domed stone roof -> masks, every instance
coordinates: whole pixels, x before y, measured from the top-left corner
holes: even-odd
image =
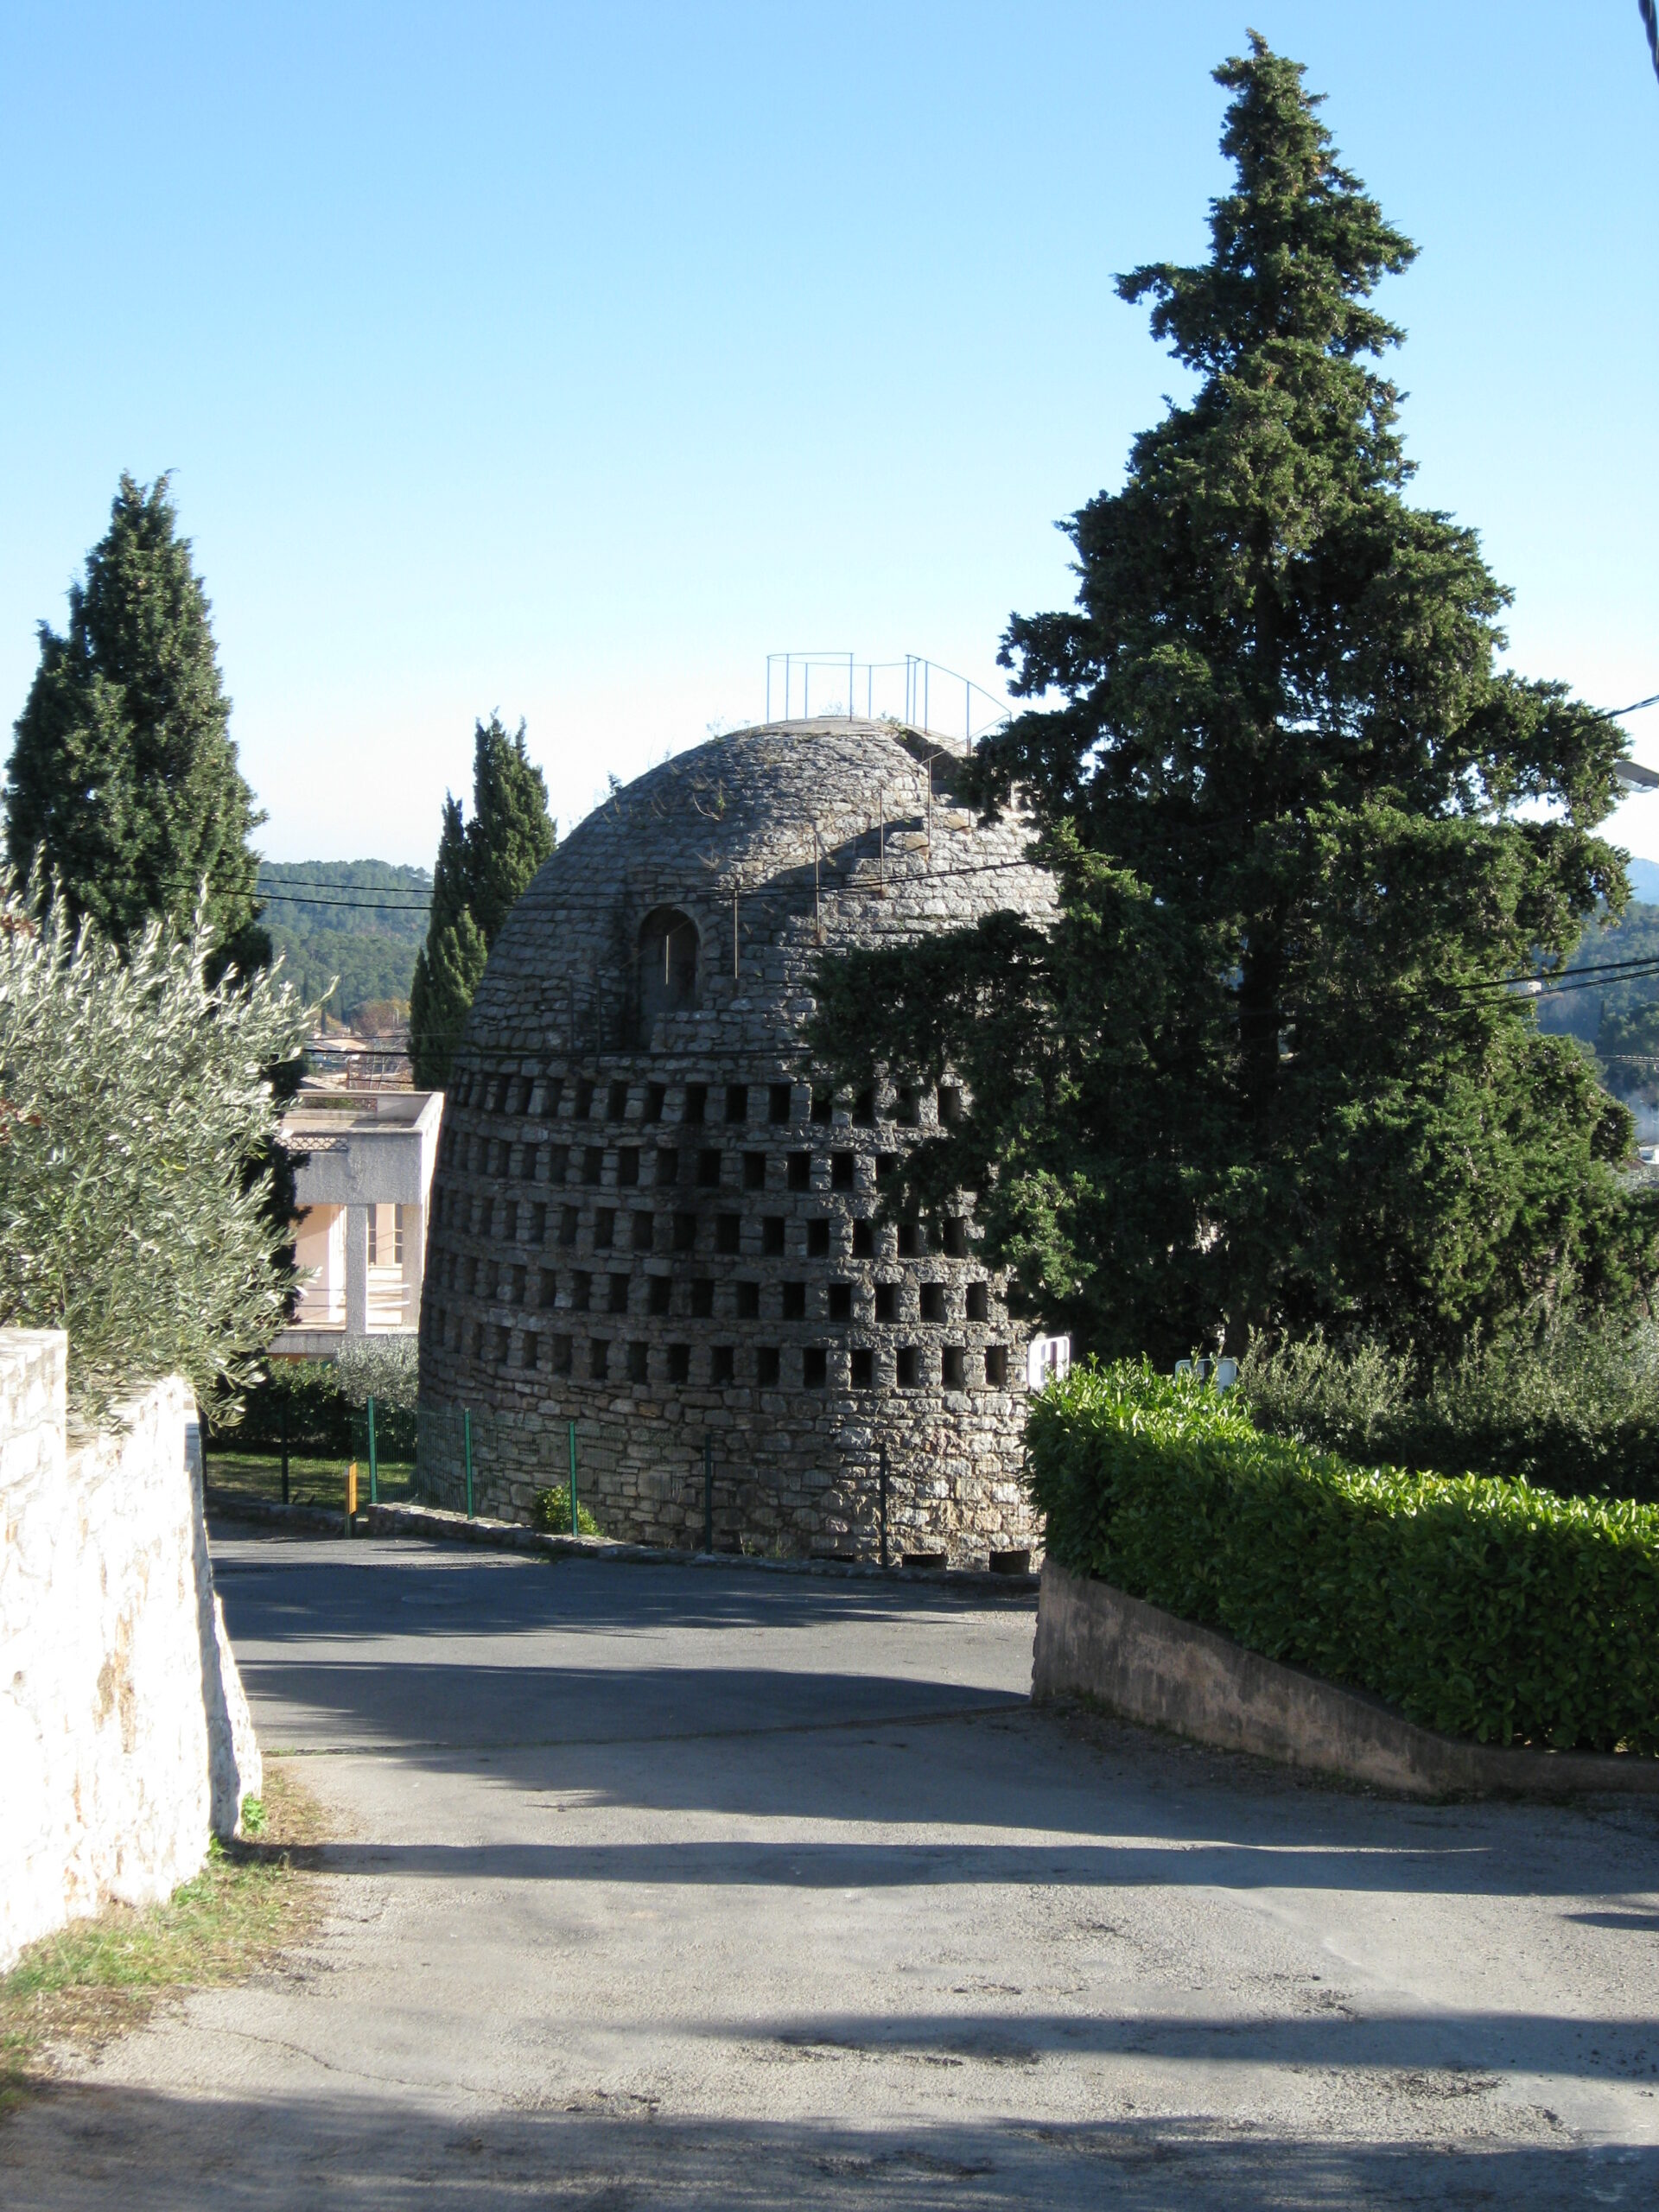
[[[829,719],[757,727],[713,740],[653,769],[597,807],[546,861],[502,930],[475,1001],[466,1044],[481,1058],[540,1050],[568,1039],[675,1052],[728,1040],[753,1051],[766,1042],[798,1054],[805,968],[825,945],[871,943],[957,925],[1001,907],[1046,912],[1052,898],[1048,879],[1024,861],[1030,828],[1016,817],[986,828],[949,795],[959,759],[887,723]],[[644,1004],[638,970],[639,931],[652,912],[682,912],[698,931],[697,1002],[677,1011]]]
[[[1006,1312],[1001,1281],[976,1260],[969,1200],[931,1252],[921,1225],[881,1220],[877,1187],[902,1145],[923,1139],[950,1102],[893,1095],[836,1100],[815,1087],[802,1038],[812,963],[825,950],[944,931],[1000,908],[1051,913],[1053,886],[1026,857],[1030,827],[1014,814],[985,825],[950,794],[958,761],[892,725],[837,719],[763,726],[715,739],[651,771],[597,807],[544,864],[497,938],[454,1063],[433,1198],[422,1332],[423,1487],[459,1503],[454,1421],[466,1412],[486,1504],[523,1516],[537,1487],[563,1483],[569,1449],[588,1452],[582,1491],[607,1533],[664,1542],[696,1538],[709,1505],[715,1541],[863,1556],[876,1549],[886,1512],[893,1550],[976,1559],[1031,1544],[1030,1511],[1019,1480],[1025,1340]]]

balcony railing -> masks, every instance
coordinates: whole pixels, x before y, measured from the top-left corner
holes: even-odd
[[[371,1332],[401,1331],[414,1327],[418,1318],[412,1287],[406,1284],[399,1267],[371,1267],[368,1272],[367,1329]],[[346,1329],[346,1295],[343,1283],[323,1284],[314,1277],[302,1289],[292,1327],[307,1330]]]

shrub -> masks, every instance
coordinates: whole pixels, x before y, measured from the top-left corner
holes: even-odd
[[[289,1232],[269,1204],[268,1162],[278,1113],[268,1071],[298,1054],[306,1030],[305,1010],[295,994],[267,975],[206,981],[212,940],[202,920],[186,936],[151,924],[118,952],[88,925],[72,931],[62,899],[48,909],[38,894],[25,903],[0,886],[0,1325],[67,1330],[71,1402],[82,1414],[96,1414],[119,1389],[177,1371],[230,1411],[283,1320],[293,1274],[278,1264]]]
[[[570,1503],[569,1484],[556,1487],[543,1487],[535,1491],[531,1513],[532,1524],[537,1529],[551,1534],[570,1534]],[[577,1499],[577,1534],[597,1537],[602,1533],[593,1516]]]
[[[1240,1382],[1257,1427],[1320,1449],[1456,1474],[1475,1472],[1520,1480],[1566,1495],[1618,1497],[1659,1503],[1659,1332],[1648,1322],[1633,1327],[1570,1318],[1532,1334],[1473,1343],[1457,1362],[1426,1371],[1368,1339],[1332,1344],[1319,1334],[1245,1357]]]
[[[372,1396],[375,1401],[378,1423],[383,1413],[415,1414],[418,1393],[418,1342],[413,1332],[345,1338],[333,1364],[335,1385],[340,1395],[353,1405],[365,1406]]]
[[[416,1443],[416,1414],[411,1395],[404,1404],[364,1386],[371,1373],[376,1381],[397,1378],[381,1375],[372,1360],[354,1363],[340,1359],[282,1360],[271,1363],[269,1371],[245,1392],[239,1408],[226,1420],[223,1399],[214,1401],[206,1420],[208,1447],[273,1453],[286,1446],[296,1455],[364,1459],[367,1453],[366,1397],[375,1395],[377,1452],[380,1460],[413,1460]],[[370,1338],[369,1344],[396,1340]]]
[[[1659,1751],[1659,1509],[1628,1503],[1563,1498],[1519,1482],[1365,1468],[1256,1429],[1239,1396],[1161,1377],[1145,1363],[1079,1367],[1034,1401],[1027,1433],[1031,1487],[1056,1559],[1185,1618],[1225,1631],[1252,1649],[1370,1691],[1429,1727],[1489,1742]]]

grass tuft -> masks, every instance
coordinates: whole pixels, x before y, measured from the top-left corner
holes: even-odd
[[[88,2054],[142,2024],[165,1996],[238,1981],[312,1931],[321,1908],[317,1885],[307,1878],[324,1829],[316,1800],[280,1764],[267,1761],[265,1796],[244,1801],[243,1816],[249,1840],[226,1846],[213,1842],[206,1866],[163,1904],[146,1908],[111,1907],[94,1917],[77,1921],[28,1947],[12,1970],[0,1978],[0,2113],[58,2071],[67,2057]]]

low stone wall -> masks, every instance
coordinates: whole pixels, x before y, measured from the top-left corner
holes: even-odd
[[[118,1409],[103,1432],[71,1445],[65,1433],[66,1338],[60,1332],[0,1331],[0,1970],[30,1941],[112,1900],[137,1904],[162,1899],[204,1864],[211,1833],[234,1834],[243,1799],[261,1789],[259,1755],[213,1586],[207,1545],[194,1407],[187,1384],[175,1377]]]
[[[887,1445],[889,1554],[942,1554],[952,1567],[984,1567],[994,1555],[1041,1548],[1040,1527],[1020,1476],[1024,1393],[962,1392],[958,1407],[944,1414],[924,1395],[892,1395],[874,1421],[851,1400],[826,1390],[810,1408],[752,1392],[686,1393],[671,1403],[614,1402],[596,1417],[571,1400],[529,1396],[530,1376],[504,1377],[500,1395],[526,1385],[524,1402],[474,1415],[471,1427],[475,1509],[502,1519],[530,1520],[536,1490],[568,1482],[569,1419],[577,1421],[579,1500],[612,1539],[671,1549],[701,1546],[704,1513],[703,1440],[711,1440],[715,1547],[870,1561],[880,1556],[880,1454]],[[459,1415],[423,1407],[416,1485],[423,1500],[453,1511],[465,1509],[466,1486]]]
[[[1098,1580],[1076,1577],[1051,1559],[1043,1565],[1033,1663],[1033,1700],[1081,1694],[1126,1719],[1161,1727],[1192,1739],[1413,1796],[1560,1795],[1598,1790],[1659,1792],[1659,1759],[1493,1747],[1446,1737],[1414,1724],[1377,1699],[1250,1652],[1225,1636],[1179,1618]]]

